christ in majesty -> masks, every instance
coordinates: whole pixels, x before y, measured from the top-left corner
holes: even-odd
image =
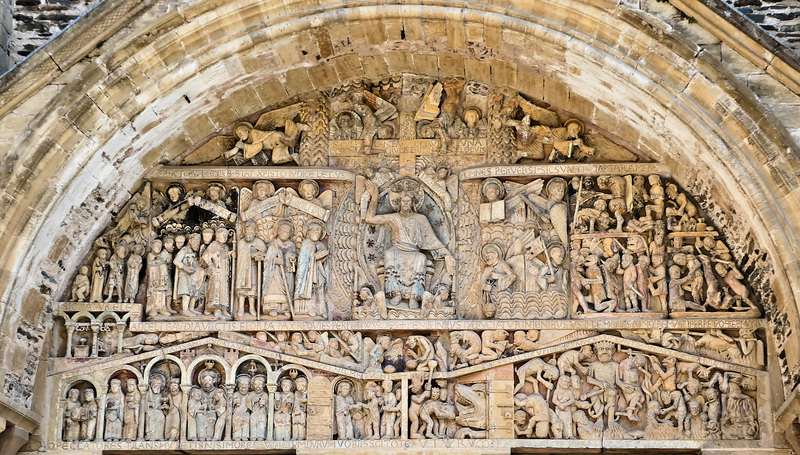
[[[367,223],[388,226],[391,231],[391,247],[386,250],[384,258],[385,270],[385,295],[390,298],[390,305],[398,306],[402,300],[408,300],[409,309],[418,309],[424,292],[427,259],[423,251],[428,251],[435,260],[444,260],[446,277],[452,277],[455,266],[455,260],[444,244],[439,240],[426,216],[415,212],[415,197],[408,193],[401,194],[396,208],[397,212],[379,215],[376,214],[378,194],[378,188],[369,181],[368,188],[370,199],[364,218]]]

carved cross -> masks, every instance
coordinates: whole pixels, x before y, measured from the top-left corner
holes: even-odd
[[[401,112],[399,120],[400,125],[398,139],[386,140],[375,140],[373,147],[377,150],[381,150],[387,155],[397,155],[399,158],[399,172],[400,176],[415,176],[415,171],[416,157],[419,155],[429,155],[437,153],[440,147],[440,140],[436,139],[416,139],[416,124],[414,116],[414,112]]]

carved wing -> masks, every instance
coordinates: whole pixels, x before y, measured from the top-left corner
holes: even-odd
[[[451,197],[454,202],[458,199],[459,180],[457,175],[451,175],[446,181],[445,183],[447,190]]]
[[[279,196],[282,194],[288,194],[288,196],[283,196],[286,197],[292,196],[295,197],[300,197],[296,190],[292,188],[288,187],[284,187],[277,189],[275,193],[275,196]]]
[[[169,204],[167,197],[160,191],[154,191],[152,195],[152,200],[151,207],[152,209],[151,214],[154,216],[160,215]]]
[[[240,206],[242,212],[246,211],[250,206],[254,198],[252,190],[248,188],[242,188],[240,192]]]
[[[227,136],[220,136],[216,139],[219,141],[220,146],[219,148],[223,151],[228,151],[232,149],[236,144],[238,142],[238,138],[234,136],[232,132]]]
[[[555,112],[539,107],[531,103],[520,96],[518,96],[519,105],[525,114],[530,116],[531,119],[542,125],[550,127],[559,127],[560,123]]]
[[[453,199],[448,191],[444,181],[432,178],[429,174],[425,173],[418,174],[420,179],[440,201],[446,214],[452,211]]]
[[[507,201],[521,194],[541,194],[544,187],[544,179],[537,179],[525,185],[512,182],[502,182],[507,194],[506,199]]]
[[[560,203],[553,206],[549,213],[550,215],[550,221],[557,233],[563,245],[568,245],[567,221],[568,219],[568,205],[565,203]]]
[[[415,121],[426,120],[433,120],[439,115],[440,111],[439,105],[441,101],[443,90],[443,85],[438,82],[431,86],[426,95],[421,106],[417,111],[415,117]]]
[[[125,219],[130,211],[135,208],[136,205],[139,200],[144,200],[147,205],[148,210],[150,207],[150,198],[146,195],[149,191],[149,183],[147,183],[142,191],[134,195],[125,205],[120,211],[114,219],[115,223],[120,223],[124,219]]]
[[[333,199],[333,191],[331,190],[326,190],[319,194],[318,199],[323,205],[325,208],[329,209],[332,207]]]
[[[371,92],[367,90],[363,90],[363,98],[366,104],[372,108],[373,110],[377,110],[379,107],[377,102],[378,96]]]
[[[239,187],[232,187],[228,192],[224,201],[228,209],[235,213],[238,207],[239,191]]]
[[[334,227],[333,243],[331,250],[332,259],[331,263],[334,281],[340,295],[352,297],[355,291],[356,273],[363,273],[358,266],[357,250],[358,234],[357,214],[358,208],[353,198],[352,188],[344,197],[337,212],[337,217]]]
[[[265,131],[274,130],[280,127],[284,127],[287,121],[290,121],[300,114],[301,102],[290,106],[265,113],[260,116],[254,127],[255,129]]]
[[[523,191],[527,194],[533,193],[537,194],[541,194],[544,187],[544,179],[537,179],[523,186]]]
[[[186,197],[187,200],[192,197],[195,198],[204,198],[205,196],[205,191],[202,189],[195,189],[187,192]]]
[[[371,92],[366,90],[363,93],[364,100],[375,111],[374,113],[377,119],[382,122],[396,118],[398,114],[395,106]]]
[[[458,312],[463,315],[477,317],[479,313],[479,298],[481,294],[478,286],[480,235],[478,221],[478,215],[462,187],[460,188],[454,221],[456,237],[456,250],[455,254],[458,265],[457,289],[461,290],[461,295],[457,296],[460,302]]]

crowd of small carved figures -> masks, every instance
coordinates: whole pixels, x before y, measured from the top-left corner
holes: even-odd
[[[560,331],[546,340],[540,338],[540,330],[532,329],[509,332],[501,329],[476,331],[468,330],[443,331],[434,336],[416,335],[397,337],[390,335],[372,335],[350,330],[330,331],[265,332],[226,334],[233,341],[283,354],[299,357],[359,372],[452,371],[519,355],[598,334],[595,330]],[[761,369],[764,365],[764,345],[752,327],[733,330],[710,329],[701,332],[686,330],[665,330],[657,328],[615,331],[615,335],[624,339],[743,366]],[[210,336],[208,332],[180,333],[140,333],[122,337],[122,349],[111,351],[132,354],[146,353],[182,342]],[[73,346],[73,357],[80,357],[90,349],[85,340]],[[116,338],[109,337],[108,345]]]
[[[754,394],[757,385],[755,377],[665,355],[656,356],[604,340],[516,363],[513,396],[515,437],[528,438],[582,439],[757,439],[759,427]],[[139,384],[133,374],[125,370],[115,373],[107,383],[108,393],[99,400],[92,384],[76,382],[66,390],[63,408],[63,441],[173,440],[204,441],[235,440],[264,441],[270,433],[273,440],[306,440],[306,424],[315,417],[307,412],[309,377],[295,369],[287,370],[270,385],[263,367],[255,361],[243,361],[234,380],[224,383],[215,360],[207,360],[197,368],[192,385],[185,385],[177,367],[168,368],[170,361],[163,361],[151,371],[146,384]],[[434,378],[434,373],[496,359],[496,355],[458,353],[446,359],[419,346],[421,337],[410,336],[402,346],[398,359],[391,356],[392,344],[386,339],[387,351],[377,342],[368,356],[369,371],[393,371],[397,369],[418,372],[410,376],[409,397],[402,396],[400,383],[387,377],[365,382],[346,378],[333,382],[333,422],[324,422],[333,426],[336,439],[397,439],[404,425],[410,438],[486,438],[487,382],[460,383],[457,379]],[[408,400],[408,422],[401,419],[402,400]]]
[[[483,155],[480,159],[493,164],[508,164],[520,162],[542,162],[546,163],[583,162],[598,157],[618,160],[637,161],[636,155],[615,149],[615,154],[590,146],[585,139],[586,128],[579,119],[569,119],[562,122],[554,111],[539,106],[510,89],[503,87],[490,90],[486,85],[461,78],[446,78],[439,80],[432,77],[403,74],[375,83],[368,81],[353,82],[293,105],[271,111],[260,116],[255,125],[245,122],[239,123],[225,139],[228,149],[191,163],[272,166],[279,165],[322,166],[329,165],[331,156],[392,154],[393,140],[416,140],[418,145],[424,143],[429,155]]]
[[[213,177],[219,168],[182,166],[166,170],[194,169],[191,177],[153,177],[117,214],[112,225],[94,243],[61,305],[54,349],[65,386],[58,398],[61,441],[278,441],[320,439],[312,425],[331,427],[334,440],[491,438],[498,400],[505,402],[507,437],[549,439],[758,439],[760,431],[756,402],[757,374],[766,365],[760,320],[763,309],[719,231],[709,224],[698,203],[653,165],[588,131],[583,123],[533,103],[514,91],[452,78],[401,75],[378,82],[355,82],[233,126],[214,155],[203,146],[182,165],[271,166],[233,177]],[[641,165],[626,171],[546,172],[558,163],[614,163]],[[431,320],[442,327],[394,330],[391,320]],[[89,380],[70,370],[116,356]],[[330,329],[325,321],[365,321],[361,330]],[[506,377],[508,391],[491,386],[492,379],[475,379],[477,371]],[[537,331],[523,320],[560,320],[567,325]],[[215,340],[227,343],[226,354],[200,354],[200,342],[211,346]],[[617,329],[600,327],[603,321],[653,321]],[[517,331],[479,322],[512,319]],[[153,358],[162,349],[181,357]],[[516,175],[499,165],[520,165]],[[444,326],[469,322],[462,331]],[[319,412],[321,396],[331,412]],[[286,328],[263,328],[261,321]]]
[[[334,231],[343,238],[328,239],[333,192],[308,179],[276,190],[271,181],[256,181],[251,188],[227,189],[218,182],[188,193],[175,182],[151,198],[139,193],[119,217],[118,224],[98,240],[92,256],[72,283],[71,300],[81,302],[144,302],[148,320],[278,320],[366,318],[451,318],[552,319],[596,317],[605,313],[638,313],[649,317],[721,312],[738,317],[757,317],[761,314],[728,249],[714,228],[706,225],[693,203],[671,183],[663,184],[660,176],[613,176],[536,179],[527,184],[488,179],[481,183],[480,228],[479,312],[473,314],[468,304],[456,309],[455,294],[470,301],[465,289],[453,289],[458,266],[452,245],[459,241],[451,228],[453,213],[435,204],[421,182],[407,176],[381,186],[359,175],[354,186],[362,191],[356,220],[336,220],[352,226],[355,236],[336,226]],[[331,302],[332,275],[329,258],[333,247],[340,256],[355,256],[356,267],[334,261],[334,272],[350,285],[351,305]],[[146,282],[146,299],[137,298],[142,281]],[[159,234],[148,242],[150,232]]]
[[[218,158],[227,164],[328,166],[338,153],[351,156],[339,166],[354,171],[350,181],[258,180],[233,185],[214,181],[190,183],[147,183],[116,216],[115,225],[101,236],[72,284],[69,300],[81,302],[145,302],[149,320],[436,318],[560,319],[608,313],[680,314],[698,312],[738,313],[738,317],[759,317],[760,311],[718,230],[708,224],[691,197],[661,175],[616,175],[470,180],[461,179],[460,171],[472,165],[524,162],[601,162],[613,156],[606,145],[598,151],[584,142],[586,127],[577,119],[560,120],[558,115],[505,88],[493,89],[461,79],[401,75],[378,82],[349,83],[325,95],[262,114],[255,126],[242,122],[232,130],[232,147]],[[457,149],[471,137],[478,149]],[[330,301],[335,286],[337,299],[354,300],[354,304]]]
[[[747,393],[754,391],[757,385],[754,377],[732,372],[724,372],[692,362],[682,362],[671,356],[661,358],[633,350],[618,349],[612,341],[602,341],[594,344],[593,349],[586,345],[579,350],[570,350],[562,353],[549,362],[535,358],[518,367],[514,401],[515,408],[514,421],[516,436],[529,438],[600,439],[753,439],[757,437],[759,428],[755,399]]]

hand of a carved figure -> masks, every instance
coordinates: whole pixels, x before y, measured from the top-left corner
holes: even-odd
[[[365,184],[365,188],[367,192],[371,198],[377,198],[378,194],[378,189],[376,185],[370,180],[366,180],[366,178],[364,182]]]
[[[279,256],[275,258],[275,264],[278,265],[284,265],[284,262],[282,257]]]
[[[455,267],[455,260],[453,256],[447,255],[445,257],[444,255],[445,268],[449,271],[454,271]]]

